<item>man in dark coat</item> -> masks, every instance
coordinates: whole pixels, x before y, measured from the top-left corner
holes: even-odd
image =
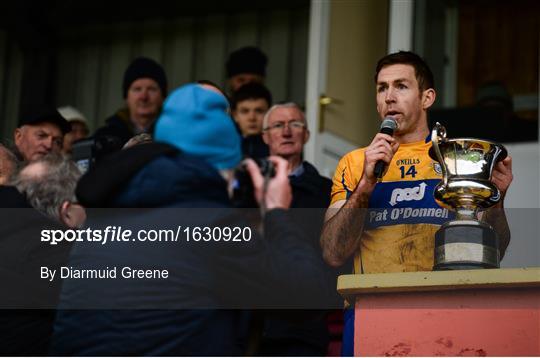
[[[105,141],[104,137],[108,137],[110,145],[109,151],[119,150],[132,137],[141,133],[148,133],[152,134],[156,120],[160,113],[163,102],[167,94],[167,80],[165,72],[161,65],[149,58],[143,57],[138,57],[129,65],[124,74],[122,88],[126,106],[118,111],[106,120],[106,125],[98,129],[94,135],[98,141]]]
[[[292,201],[285,160],[273,157],[272,161],[276,166],[276,176],[266,184],[255,163],[249,160],[246,167],[252,177],[257,200],[268,210],[264,216],[264,239],[253,231],[240,242],[184,238],[178,242],[113,242],[103,245],[90,242],[76,242],[69,262],[73,268],[92,267],[97,269],[118,267],[118,278],[65,280],[60,307],[68,309],[59,314],[55,326],[53,354],[70,355],[241,355],[245,352],[246,309],[274,306],[296,307],[308,304],[322,305],[334,296],[335,286],[328,282],[321,257],[301,239],[301,234],[285,212]],[[229,195],[234,169],[241,160],[240,139],[227,112],[227,101],[222,95],[193,84],[182,87],[171,94],[156,127],[156,143],[142,144],[116,153],[105,159],[81,179],[77,192],[80,202],[89,207],[146,208],[128,213],[117,210],[93,218],[94,228],[112,226],[130,228],[139,233],[141,229],[210,228],[249,228],[237,211],[232,208]],[[120,279],[122,266],[153,271],[167,271],[168,278]]]
[[[310,136],[304,114],[298,105],[294,103],[287,103],[272,106],[264,117],[264,131],[263,138],[270,150],[270,155],[279,156],[287,160],[290,183],[293,191],[292,210],[292,217],[301,226],[305,238],[310,245],[320,252],[319,238],[323,222],[325,209],[329,205],[332,180],[320,175],[315,167],[308,162],[302,160],[303,149]],[[329,338],[325,311],[304,311],[290,314],[289,317],[297,317],[296,321],[272,317],[272,312],[268,313],[265,319],[261,350],[260,355],[297,355],[320,356],[326,355]]]

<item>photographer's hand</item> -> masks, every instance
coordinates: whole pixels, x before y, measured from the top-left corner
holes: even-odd
[[[268,210],[280,208],[285,209],[289,208],[292,200],[292,190],[289,182],[287,166],[288,166],[288,162],[283,158],[275,156],[272,156],[268,158],[274,165],[276,174],[272,179],[271,177],[265,190],[264,177],[262,176],[259,168],[255,162],[251,159],[246,159],[245,161],[246,167],[251,177],[254,186],[255,198],[259,205],[266,208]]]

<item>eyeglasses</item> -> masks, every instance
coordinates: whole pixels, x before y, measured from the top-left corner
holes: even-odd
[[[265,128],[264,130],[273,131],[283,131],[287,125],[290,130],[294,130],[299,131],[305,128],[307,126],[304,122],[296,120],[291,121],[286,123],[284,122],[277,122]]]

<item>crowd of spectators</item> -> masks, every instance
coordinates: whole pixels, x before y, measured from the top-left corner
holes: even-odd
[[[5,257],[0,271],[12,289],[11,300],[3,300],[3,308],[10,308],[0,326],[7,339],[0,349],[2,353],[38,355],[126,355],[327,355],[329,339],[326,314],[342,304],[335,290],[336,272],[324,263],[318,241],[330,195],[331,181],[318,173],[314,166],[303,160],[303,148],[310,135],[302,107],[294,103],[273,105],[271,92],[264,86],[267,58],[257,47],[244,47],[232,53],[227,62],[227,92],[207,79],[177,88],[168,95],[167,78],[163,67],[151,58],[138,57],[127,66],[121,88],[125,104],[91,135],[87,118],[73,106],[36,109],[22,115],[11,142],[0,148],[0,206],[8,212],[0,244]],[[253,227],[253,238],[244,245],[204,245],[204,251],[188,246],[171,251],[170,246],[99,246],[67,241],[54,246],[40,241],[40,229],[70,230],[98,226],[109,219],[101,209],[115,208],[112,225],[139,225],[142,221],[159,228],[172,224]],[[43,293],[42,268],[114,267],[122,263],[140,267],[165,266],[173,277],[150,294],[151,285],[123,281],[107,287],[81,280],[56,280]],[[251,213],[237,213],[232,197],[238,192],[241,174],[248,177]],[[106,299],[125,303],[121,312],[97,305],[94,310],[71,310]],[[161,210],[175,208],[206,209],[204,216],[188,215],[181,218]],[[144,208],[144,214],[125,212],[119,208]],[[262,171],[262,160],[271,167],[271,175]],[[163,299],[174,299],[175,306],[162,305]],[[288,209],[309,208],[313,211],[296,211]]]

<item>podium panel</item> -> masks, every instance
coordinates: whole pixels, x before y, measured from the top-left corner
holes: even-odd
[[[342,275],[338,281],[338,290],[355,308],[354,337],[354,354],[358,356],[540,356],[540,267],[519,269],[500,269],[353,275]]]

